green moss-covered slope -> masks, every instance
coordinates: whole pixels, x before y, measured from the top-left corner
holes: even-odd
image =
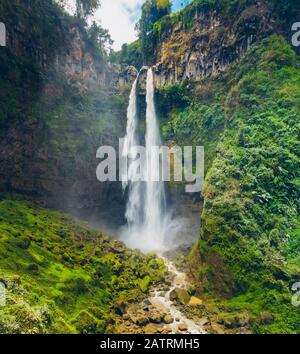
[[[142,298],[150,286],[161,280],[166,269],[163,262],[150,255],[146,256],[134,251],[128,251],[119,241],[109,241],[108,237],[83,225],[73,221],[70,217],[56,212],[33,207],[26,203],[5,200],[0,202],[0,281],[7,286],[6,306],[0,308],[0,333],[103,333],[116,315],[114,308],[120,300],[137,301]]]
[[[240,62],[231,66],[225,74],[215,79],[208,78],[199,83],[185,83],[161,88],[158,94],[161,106],[168,109],[162,113],[169,118],[161,121],[166,139],[171,139],[182,145],[201,145],[205,146],[206,180],[203,192],[204,208],[201,218],[202,226],[200,239],[190,256],[191,270],[199,292],[220,299],[220,310],[236,313],[247,311],[251,317],[253,330],[259,333],[299,333],[300,310],[292,305],[291,285],[300,280],[299,243],[299,155],[300,91],[299,58],[282,37],[270,36],[247,51]],[[261,319],[263,311],[273,316],[265,321]]]
[[[210,143],[206,144],[207,138],[206,132],[212,129],[210,136],[216,147],[212,166],[208,171],[203,194],[205,203],[202,215],[202,224],[201,237],[191,256],[191,262],[195,268],[195,275],[201,285],[202,291],[208,292],[218,297],[233,298],[226,304],[237,311],[246,309],[256,316],[263,310],[270,311],[274,317],[270,324],[255,322],[252,327],[258,332],[294,333],[299,331],[300,315],[299,309],[292,307],[290,285],[300,280],[300,265],[296,250],[299,249],[299,223],[298,219],[299,205],[299,161],[300,86],[299,61],[292,49],[281,37],[271,36],[247,52],[240,63],[232,67],[223,80],[214,86],[217,93],[209,105],[198,104],[189,108],[175,119],[175,132],[177,126],[189,126],[197,142],[208,146],[208,158],[211,159]],[[223,116],[224,131],[217,140],[213,138],[221,121]],[[179,137],[186,132],[180,129]],[[199,129],[191,129],[196,125]],[[227,89],[222,91],[222,86]]]

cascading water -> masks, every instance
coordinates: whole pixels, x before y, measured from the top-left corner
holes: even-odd
[[[129,159],[127,169],[128,167],[128,173],[127,178],[123,179],[123,190],[126,190],[128,187],[128,199],[126,208],[126,212],[125,216],[128,223],[128,233],[134,234],[137,228],[140,223],[142,216],[141,212],[142,208],[141,187],[141,182],[134,182],[136,175],[136,171],[133,164],[130,159]],[[127,128],[122,158],[128,160],[129,156],[136,154],[136,148],[139,144],[138,137],[138,128],[137,111],[136,92],[138,76],[134,83],[130,94],[129,103],[127,111]]]
[[[123,234],[122,238],[129,247],[138,248],[144,251],[160,251],[164,249],[164,244],[167,220],[164,182],[160,181],[152,181],[151,173],[160,165],[159,161],[153,160],[151,152],[153,147],[157,147],[161,146],[161,142],[154,101],[154,85],[152,69],[148,69],[147,76],[147,90],[146,101],[147,105],[146,116],[146,160],[144,166],[143,177],[143,181],[137,181],[137,172],[135,164],[129,161],[128,166],[128,181],[123,184],[123,188],[128,190],[128,199],[125,216],[127,220],[128,226]],[[128,158],[131,156],[136,156],[138,142],[138,126],[136,100],[137,79],[134,83],[131,91],[127,115],[127,132],[123,154],[123,158]]]
[[[161,147],[161,142],[159,128],[155,109],[154,96],[154,85],[152,68],[149,68],[147,75],[147,90],[146,101],[147,105],[146,118],[146,156],[147,160],[146,173],[146,178],[147,182],[146,184],[145,213],[144,236],[148,245],[159,249],[163,248],[164,244],[166,220],[166,204],[164,183],[159,176],[158,181],[156,182],[152,181],[151,172],[159,170],[160,162],[153,159],[151,151],[152,147]]]
[[[137,101],[137,78],[133,85],[130,96],[127,114],[127,128],[122,157],[122,161],[126,160],[127,168],[127,178],[123,184],[123,188],[128,194],[126,209],[127,226],[121,237],[128,247],[137,248],[145,252],[153,251],[162,254],[172,243],[172,239],[176,232],[176,220],[171,219],[166,209],[165,187],[161,177],[161,162],[158,154],[153,154],[153,149],[161,147],[161,141],[158,122],[155,109],[154,94],[154,83],[152,70],[148,69],[147,75],[146,112],[145,160],[142,166],[142,171],[138,171],[135,162],[139,154],[138,146],[140,141],[138,132]],[[170,299],[170,292],[178,287],[187,288],[188,284],[184,273],[179,273],[170,261],[164,260],[170,272],[175,273],[174,281],[168,292],[161,296],[162,291],[152,291],[150,301],[152,305],[159,311],[163,311],[173,317],[173,322],[165,327],[168,332],[175,333],[183,333],[179,326],[184,326],[184,333],[198,334],[205,333],[202,325],[188,318],[178,309]],[[138,180],[142,175],[142,181]],[[153,172],[156,172],[155,179]]]

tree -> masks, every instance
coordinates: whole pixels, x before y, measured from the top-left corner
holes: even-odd
[[[95,22],[94,21],[88,31],[89,38],[91,41],[102,55],[110,48],[113,43],[113,39],[112,41],[109,31],[103,28]]]
[[[76,0],[76,11],[77,17],[85,19],[89,16],[91,15],[99,8],[101,4],[101,0]]]
[[[93,14],[100,6],[101,4],[101,0],[77,0],[75,1],[76,9],[76,15],[78,18],[85,19],[89,16]],[[69,0],[53,0],[65,9],[70,10],[71,10],[73,5],[71,4]]]
[[[141,41],[142,50],[145,63],[148,62],[146,58],[150,56],[153,49],[153,43],[151,39],[151,33],[153,29],[154,24],[166,15],[170,14],[171,10],[171,0],[147,0],[142,7],[142,13],[141,18],[137,25],[137,29],[139,33],[139,37]]]

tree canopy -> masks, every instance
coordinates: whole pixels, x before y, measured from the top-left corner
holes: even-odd
[[[142,13],[141,18],[137,25],[137,28],[141,42],[142,50],[145,62],[147,62],[147,58],[151,53],[152,44],[151,39],[151,32],[153,29],[154,24],[167,14],[170,14],[172,4],[170,0],[147,0],[142,7]]]
[[[100,7],[101,3],[101,1],[99,0],[76,0],[76,12],[77,16],[81,18],[85,18],[90,15],[91,15]]]

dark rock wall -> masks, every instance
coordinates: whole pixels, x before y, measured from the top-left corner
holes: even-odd
[[[162,32],[155,53],[154,65],[156,86],[161,86],[167,84],[171,84],[185,80],[199,81],[208,77],[215,77],[225,71],[230,64],[239,60],[244,52],[253,44],[259,40],[271,34],[283,34],[289,42],[291,38],[291,26],[294,21],[299,20],[296,16],[283,19],[283,25],[280,21],[280,17],[284,17],[284,13],[282,13],[267,1],[252,1],[252,5],[239,7],[233,13],[227,14],[223,11],[212,8],[195,12],[191,27],[187,28],[183,20]]]
[[[32,4],[22,3],[22,11],[16,13],[14,19],[9,15],[10,7],[7,1],[3,9],[7,11],[10,21],[6,21],[8,38],[7,47],[0,49],[0,78],[2,86],[0,106],[8,111],[7,115],[2,117],[0,112],[0,137],[1,141],[0,156],[0,193],[18,194],[23,197],[36,200],[44,205],[74,212],[79,215],[81,210],[96,208],[102,208],[109,212],[108,206],[118,206],[117,214],[124,204],[120,183],[99,183],[96,178],[96,169],[97,165],[96,152],[101,145],[118,145],[118,137],[124,133],[126,121],[126,104],[128,92],[137,73],[133,67],[112,65],[95,55],[83,29],[79,26],[58,20],[56,15],[52,18],[51,39],[44,31],[42,17],[44,10],[47,16],[53,8],[40,7],[35,0]],[[93,96],[93,104],[85,105],[88,96]],[[4,99],[14,92],[13,100]],[[36,29],[31,27],[36,24]],[[82,101],[82,105],[77,104]]]

